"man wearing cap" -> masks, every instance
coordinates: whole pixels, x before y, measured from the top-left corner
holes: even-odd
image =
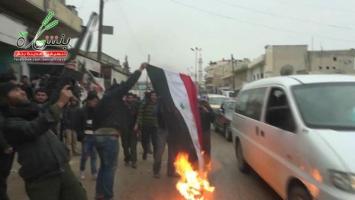
[[[10,173],[12,166],[12,165],[14,158],[14,152],[13,148],[9,145],[4,136],[3,130],[4,120],[2,113],[0,113],[0,200],[9,200],[9,198],[7,194],[7,179]],[[9,82],[16,83],[16,77],[10,72],[6,73],[4,73],[0,74],[0,83],[4,83]]]
[[[85,180],[85,175],[86,161],[90,156],[91,162],[91,174],[93,179],[96,179],[97,177],[96,156],[97,157],[96,153],[95,138],[93,130],[93,121],[95,110],[100,99],[94,91],[90,91],[88,95],[84,102],[85,102],[85,107],[81,108],[79,113],[78,120],[79,127],[77,131],[80,140],[82,144],[82,150],[80,164],[80,178]]]
[[[7,179],[10,173],[14,157],[13,148],[9,145],[5,139],[2,131],[4,123],[4,119],[1,113],[0,114],[0,200],[9,200],[9,198],[7,194]]]
[[[19,87],[12,83],[9,82],[0,84],[0,109],[4,117],[3,131],[5,138],[11,146],[15,148],[18,154],[18,161],[21,166],[19,173],[24,180],[27,194],[31,200],[87,200],[86,193],[72,171],[68,163],[68,154],[66,148],[50,129],[58,123],[62,109],[68,102],[73,95],[68,85],[61,89],[58,100],[44,111],[40,113],[38,109],[34,109],[27,97],[26,93]]]

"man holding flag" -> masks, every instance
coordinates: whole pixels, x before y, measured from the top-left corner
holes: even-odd
[[[155,90],[159,96],[163,97],[161,101],[172,111],[163,113],[167,116],[163,116],[167,121],[167,128],[169,133],[168,140],[169,155],[168,162],[168,175],[173,176],[175,172],[173,165],[174,160],[178,152],[184,152],[189,153],[190,160],[191,162],[198,161],[198,165],[200,169],[203,169],[204,163],[201,149],[203,138],[202,129],[198,104],[196,87],[190,77],[184,74],[175,73],[153,66],[149,66],[147,69],[148,74]]]

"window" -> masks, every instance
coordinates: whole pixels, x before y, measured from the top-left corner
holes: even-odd
[[[337,57],[333,57],[333,61],[337,61]]]
[[[239,97],[239,100],[236,106],[236,112],[242,115],[252,118],[256,120],[260,120],[261,112],[266,90],[265,88],[257,88],[259,89],[254,89],[242,92]]]
[[[322,70],[322,66],[319,66],[319,69]]]
[[[328,70],[331,68],[328,66],[325,68]]]
[[[355,130],[355,83],[323,83],[319,84],[308,84],[296,86],[292,88],[295,99],[302,117],[305,123],[308,127],[315,128],[342,130]]]
[[[264,76],[262,72],[261,74],[261,78],[264,78]]]
[[[296,127],[292,113],[288,103],[286,94],[282,89],[278,88],[272,88],[268,101],[266,112],[265,122],[271,125],[287,131],[294,132],[296,128]]]
[[[243,91],[243,92],[239,94],[239,101],[238,99],[236,107],[235,112],[241,114],[241,115],[245,115],[246,111],[247,103],[248,100],[250,95],[250,91]]]
[[[336,68],[334,65],[333,67],[334,71]]]

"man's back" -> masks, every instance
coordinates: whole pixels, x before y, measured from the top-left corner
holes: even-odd
[[[140,71],[136,71],[131,75],[127,81],[119,85],[115,86],[104,94],[103,98],[100,101],[96,109],[94,117],[94,129],[96,130],[100,128],[113,128],[118,130],[127,126],[127,118],[125,114],[129,112],[123,101],[123,96],[132,88],[139,78],[141,73]]]

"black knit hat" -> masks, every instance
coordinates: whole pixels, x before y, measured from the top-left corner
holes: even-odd
[[[13,73],[9,71],[9,72],[4,73],[0,73],[0,82],[3,83],[3,82],[16,81],[17,78],[16,77]]]
[[[0,83],[0,98],[5,98],[11,90],[12,90],[18,87],[19,86],[11,82],[6,82],[4,83]]]

